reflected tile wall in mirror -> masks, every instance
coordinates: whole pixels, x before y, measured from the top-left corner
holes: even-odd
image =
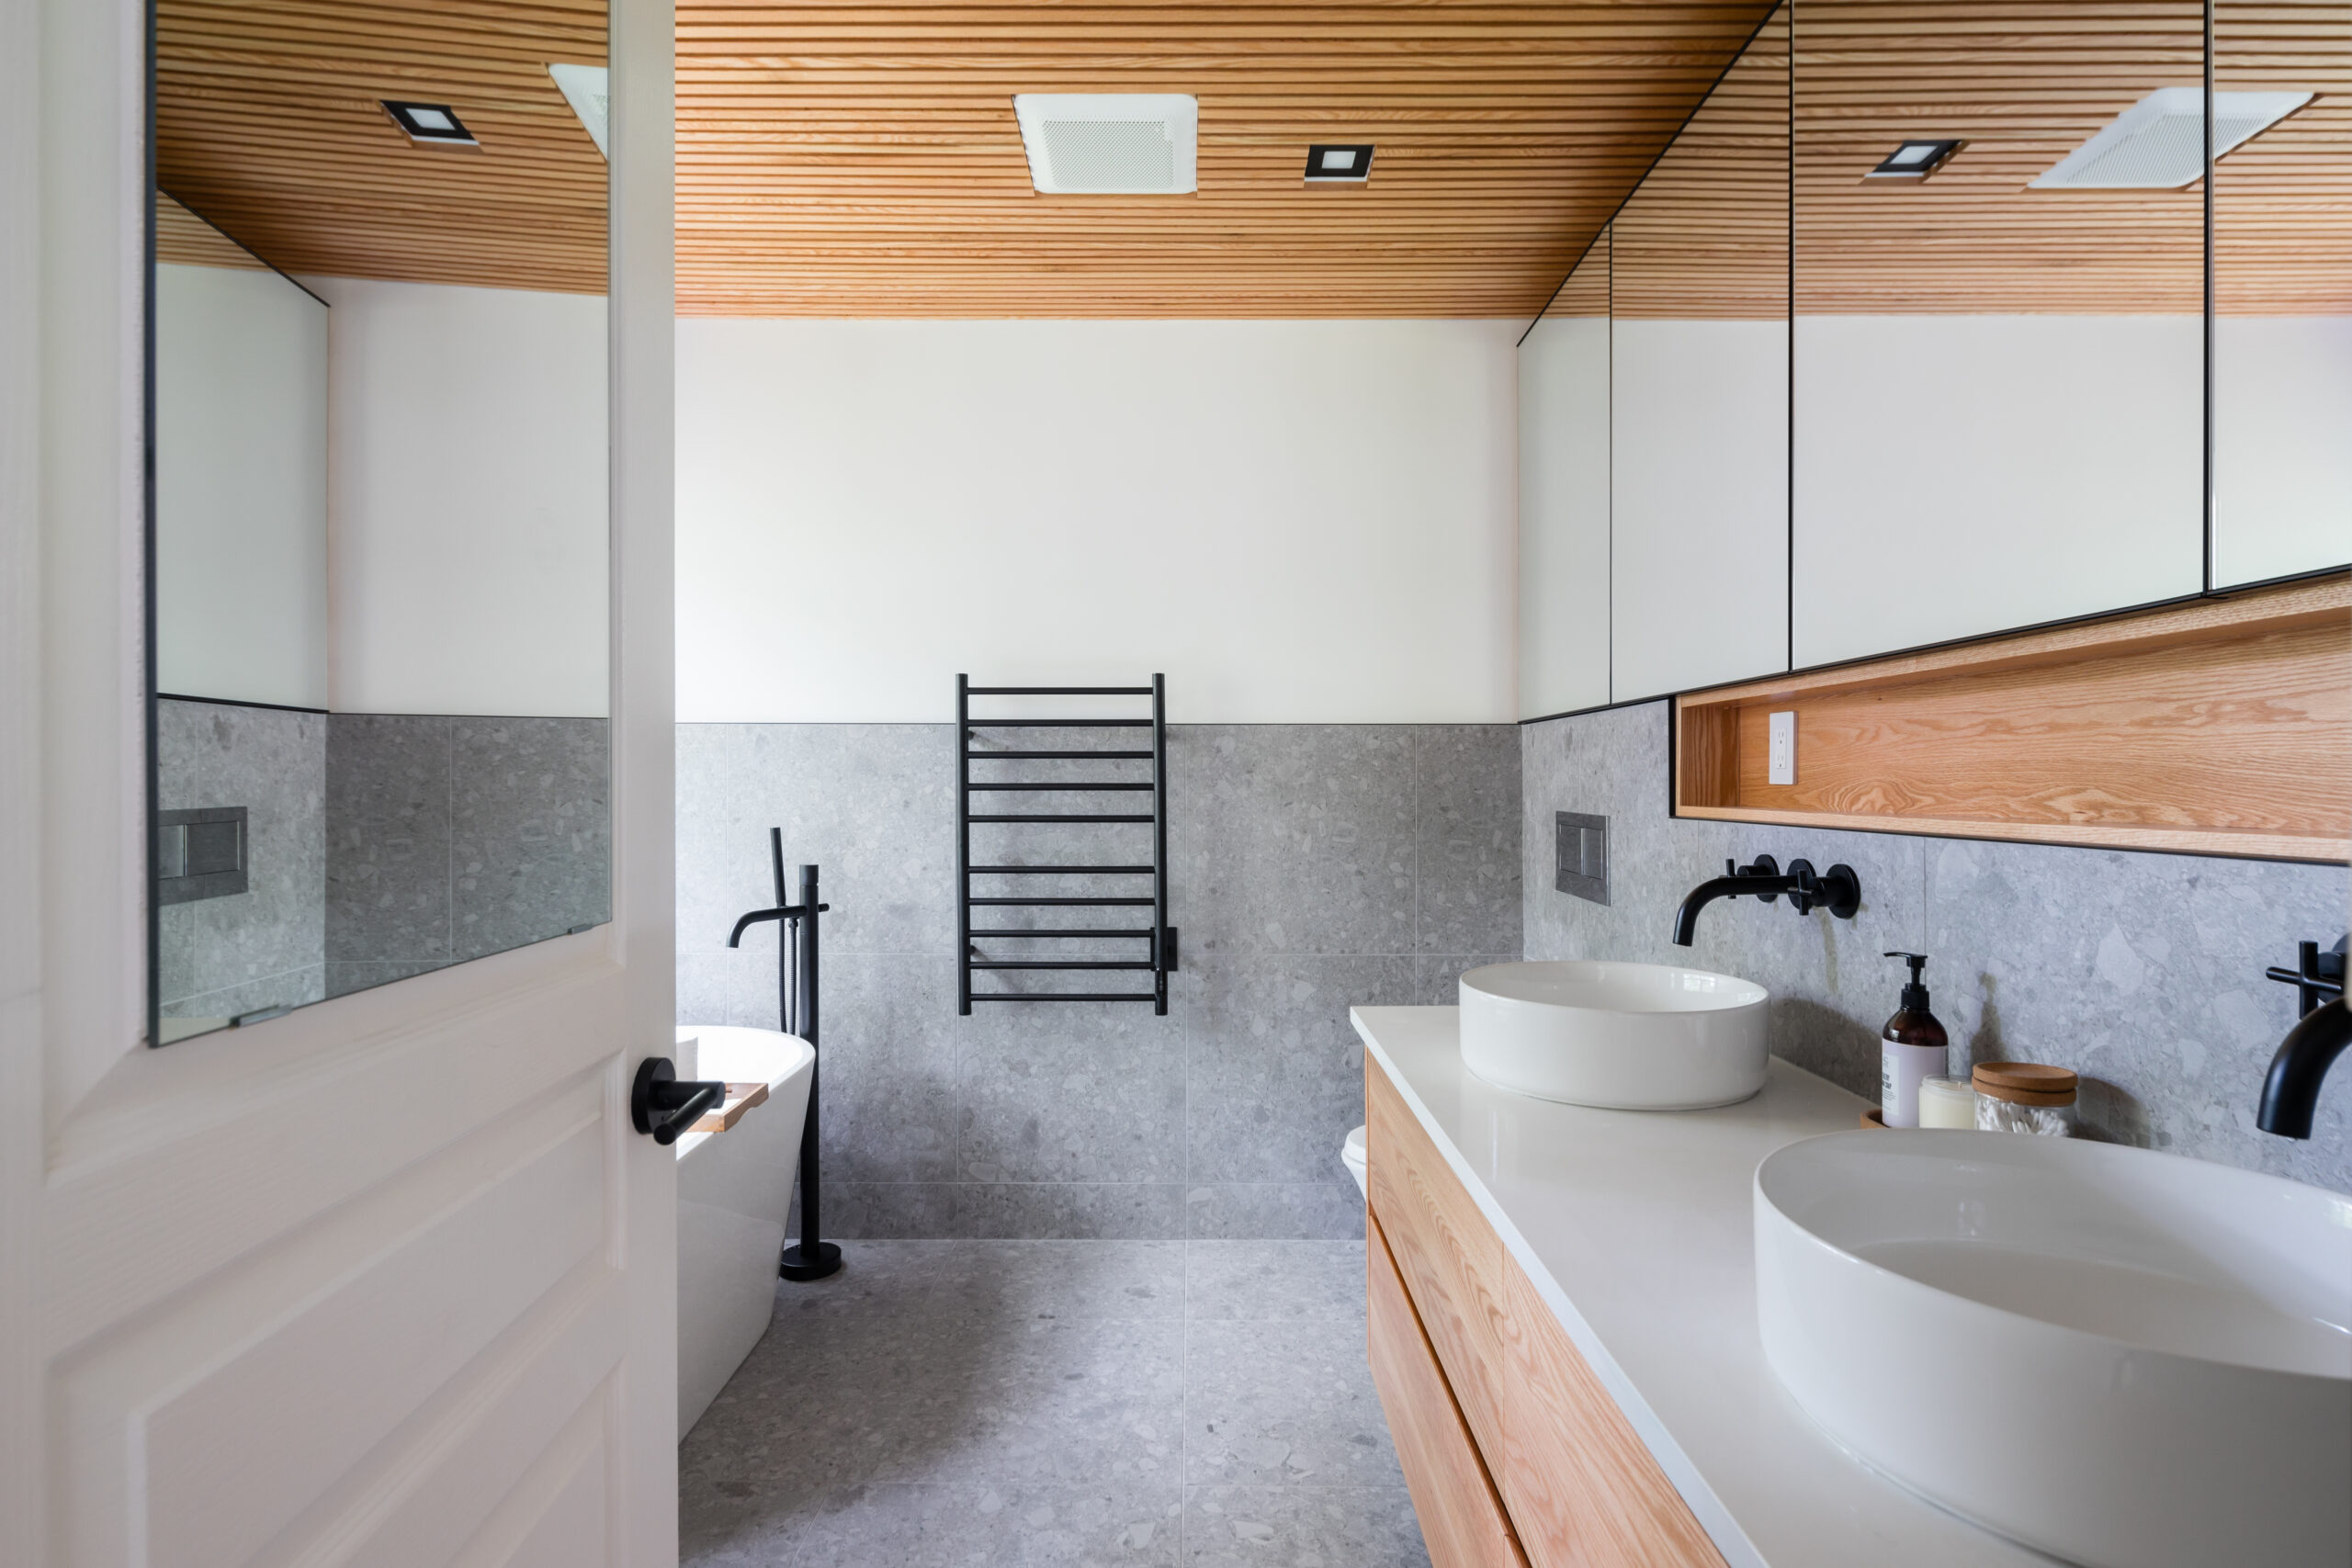
[[[211,846],[241,863],[242,888],[156,908],[155,1043],[585,928],[609,919],[605,66],[606,21],[602,3],[471,4],[459,13],[396,4],[268,0],[232,7],[157,0],[155,71],[156,719],[153,801],[159,810],[243,813],[243,829]],[[420,138],[385,105],[435,106],[447,133]]]

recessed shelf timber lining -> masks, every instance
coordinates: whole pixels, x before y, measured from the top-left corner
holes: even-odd
[[[2338,576],[2193,604],[1682,696],[1676,701],[1675,811],[1682,817],[2297,860],[2344,861],[2352,850],[2352,577]],[[1797,714],[1796,784],[1767,783],[1768,715],[1792,709]]]

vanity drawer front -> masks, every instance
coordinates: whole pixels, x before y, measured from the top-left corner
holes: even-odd
[[[1503,1247],[1495,1233],[1384,1073],[1368,1055],[1366,1070],[1368,1182],[1370,1204],[1464,1417],[1482,1450],[1490,1456],[1502,1454],[1503,1422],[1499,1391],[1503,1362],[1501,1304]]]
[[[1502,1393],[1505,1440],[1498,1471],[1499,1487],[1533,1568],[1721,1568],[1724,1561],[1514,1258],[1503,1258],[1506,1354]]]
[[[1375,1213],[1367,1226],[1367,1348],[1371,1370],[1434,1568],[1529,1568],[1494,1485],[1412,1304]]]

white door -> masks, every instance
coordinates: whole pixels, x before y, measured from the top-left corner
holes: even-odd
[[[0,0],[0,1563],[35,1565],[385,1564],[668,1564],[675,1562],[673,1161],[629,1126],[626,1091],[638,1059],[669,1048],[672,978],[670,578],[671,6],[656,0],[614,6],[615,864],[613,924],[155,1052],[140,1044],[144,990],[140,482],[142,6],[134,0]]]

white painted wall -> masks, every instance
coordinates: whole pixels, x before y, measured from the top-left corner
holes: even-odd
[[[1491,321],[922,321],[687,320],[678,322],[678,717],[689,721],[942,721],[951,718],[955,673],[1001,683],[1120,683],[1167,671],[1172,718],[1183,722],[1491,722],[1514,718],[1514,344],[1521,323]]]
[[[328,308],[281,276],[269,270],[159,264],[155,269],[156,530],[158,689],[172,694],[301,707],[325,707],[328,700],[327,541],[327,449]]]
[[[1788,327],[1780,321],[1618,320],[1612,323],[1611,491],[1612,700],[1621,702],[1777,672],[1786,668],[1788,565]]]
[[[2216,443],[2215,580],[2222,587],[2314,570],[2352,561],[2352,317],[2220,317],[2215,323]]]
[[[2156,601],[2199,591],[2202,581],[2201,327],[2197,316],[1842,316],[1800,317],[1795,323],[1795,661],[1804,667]]]
[[[606,438],[606,302],[603,297],[337,278],[304,279],[331,302],[330,480],[333,706],[339,711],[602,717],[608,713],[608,462]]]
[[[1536,717],[1608,704],[1610,698],[1610,321],[1604,317],[1538,321],[1519,348],[1519,716]]]

